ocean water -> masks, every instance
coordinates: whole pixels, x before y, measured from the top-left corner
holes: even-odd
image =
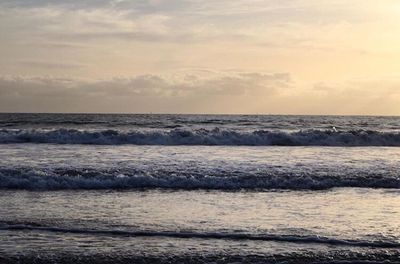
[[[285,116],[191,115],[115,115],[93,114],[0,114],[0,263],[291,263],[400,263],[400,117]]]

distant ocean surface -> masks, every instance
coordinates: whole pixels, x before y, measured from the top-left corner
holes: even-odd
[[[228,115],[36,114],[4,114],[0,115],[0,263],[289,263],[400,263],[400,117],[316,116]]]

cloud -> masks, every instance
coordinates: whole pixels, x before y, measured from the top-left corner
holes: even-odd
[[[296,111],[311,114],[328,114],[347,115],[351,114],[356,115],[399,115],[399,110],[398,105],[400,105],[400,77],[394,77],[392,78],[384,77],[378,78],[356,78],[343,81],[321,82],[315,83],[310,90],[304,91],[300,94],[292,95],[291,100],[295,102],[289,106]]]
[[[215,103],[225,100],[245,98],[249,100],[258,96],[268,97],[278,94],[281,89],[289,89],[291,82],[290,75],[286,73],[267,74],[263,73],[223,72],[215,74],[212,78],[193,74],[184,74],[180,76],[167,77],[156,75],[141,75],[128,78],[116,78],[105,80],[84,80],[63,78],[39,77],[32,78],[14,77],[0,77],[0,111],[6,112],[11,111],[43,111],[44,108],[46,112],[59,111],[73,112],[77,110],[88,112],[98,111],[103,112],[102,105],[107,104],[111,112],[128,111],[119,109],[119,105],[122,101],[130,112],[141,111],[134,105],[139,104],[147,104],[152,112],[163,111],[156,106],[159,101],[172,107],[176,102],[184,105],[195,100],[197,104],[202,102]],[[188,104],[182,111],[193,112]]]
[[[26,66],[35,68],[52,69],[60,69],[60,70],[64,69],[79,68],[83,67],[84,65],[76,63],[70,62],[60,62],[44,61],[27,60],[23,61],[20,61],[20,64]]]
[[[1,22],[14,31],[31,35],[40,35],[54,40],[63,36],[67,38],[84,40],[93,39],[98,40],[103,38],[130,41],[177,42],[200,42],[210,40],[239,42],[244,41],[257,41],[261,43],[267,43],[272,38],[277,41],[277,36],[265,37],[279,31],[280,38],[286,37],[277,44],[281,46],[283,41],[290,44],[293,37],[294,32],[298,32],[298,25],[312,28],[326,24],[335,24],[354,20],[358,21],[367,17],[363,8],[355,8],[359,6],[371,5],[358,1],[350,6],[345,1],[337,0],[330,3],[321,3],[321,1],[306,1],[302,0],[292,1],[261,1],[257,0],[221,1],[154,1],[150,0],[130,1],[93,0],[87,1],[58,1],[36,0],[24,1],[20,0],[12,1],[5,0],[0,3]],[[285,37],[285,32],[290,35]]]
[[[41,77],[0,77],[0,111],[5,112],[125,112],[129,113],[146,112],[171,113],[253,113],[276,114],[336,114],[340,115],[353,114],[388,115],[397,115],[400,102],[400,78],[353,79],[340,82],[319,82],[312,85],[303,84],[312,88],[306,89],[296,86],[297,84],[288,73],[273,73],[243,72],[233,70],[222,72],[200,70],[171,76],[156,75],[152,74],[129,77],[119,77],[101,80],[90,80],[63,78]]]
[[[373,109],[380,113],[398,113],[398,81],[378,77],[397,74],[400,60],[398,26],[400,5],[397,0],[387,0],[383,5],[374,0],[353,0],[350,6],[348,0],[287,0],[275,1],[253,0],[222,1],[200,0],[89,0],[85,1],[41,0],[2,0],[0,4],[0,76],[56,76],[36,78],[0,78],[0,111],[120,111],[201,112],[337,113],[372,113]],[[197,71],[176,74],[192,67],[208,69],[201,73]],[[351,80],[354,76],[375,76],[373,80]],[[261,72],[290,72],[295,81],[287,74],[265,74]],[[380,110],[376,105],[380,102],[385,102]],[[241,69],[236,71],[223,71],[228,68]],[[112,76],[134,76],[122,78]]]

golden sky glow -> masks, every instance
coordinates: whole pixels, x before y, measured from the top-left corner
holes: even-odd
[[[400,115],[400,2],[396,0],[375,1],[369,0],[283,0],[279,1],[253,0],[189,1],[155,0],[125,1],[121,0],[58,1],[41,0],[0,0],[0,111],[45,112],[149,112],[174,113],[343,114]]]

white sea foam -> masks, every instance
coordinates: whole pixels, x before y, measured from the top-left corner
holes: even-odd
[[[384,188],[400,188],[400,178],[397,174],[383,175],[373,173],[364,175],[346,175],[346,171],[336,174],[329,175],[325,174],[305,172],[292,173],[282,172],[272,172],[252,173],[228,171],[223,172],[211,171],[206,174],[174,171],[155,171],[151,172],[141,171],[124,171],[119,169],[95,170],[65,168],[52,170],[45,170],[22,168],[0,169],[0,189],[9,189],[46,190],[69,189],[139,189],[143,188],[152,189],[156,188],[167,189],[184,189],[188,190],[199,189],[230,190],[262,190],[279,189],[302,190],[318,190],[339,187]]]
[[[216,145],[281,146],[400,146],[400,133],[396,132],[388,132],[357,130],[347,131],[319,130],[308,130],[292,132],[260,130],[248,131],[242,131],[224,130],[216,128],[211,130],[202,129],[190,130],[182,130],[178,129],[157,131],[96,130],[58,129],[49,130],[37,129],[4,129],[0,130],[0,143],[44,143],[67,144],[87,144],[110,145],[130,144],[137,145]]]

